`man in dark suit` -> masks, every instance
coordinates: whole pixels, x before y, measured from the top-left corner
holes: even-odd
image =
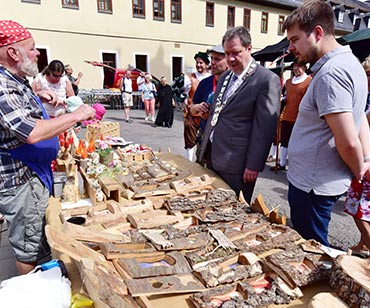
[[[227,30],[222,41],[229,70],[224,73],[219,79],[205,130],[200,157],[206,163],[207,167],[217,172],[223,179],[237,194],[242,190],[245,200],[250,203],[258,173],[263,170],[275,132],[279,112],[280,86],[279,76],[257,64],[251,55],[252,46],[249,32],[243,26]]]

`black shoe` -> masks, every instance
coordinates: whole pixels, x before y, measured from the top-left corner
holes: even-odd
[[[276,166],[270,167],[270,170],[273,171],[287,171],[286,165],[282,166],[279,164]]]
[[[125,122],[128,123],[133,123],[133,120],[129,119],[126,119]]]

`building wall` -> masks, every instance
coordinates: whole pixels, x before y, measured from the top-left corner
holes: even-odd
[[[103,83],[103,69],[87,64],[84,60],[102,61],[102,52],[116,53],[117,66],[125,68],[130,64],[135,66],[135,54],[148,55],[148,71],[159,77],[163,75],[172,80],[172,73],[171,60],[173,56],[182,57],[184,62],[183,71],[188,72],[194,68],[193,55],[199,51],[204,51],[210,46],[221,43],[222,36],[227,28],[227,5],[236,7],[235,26],[243,24],[243,8],[251,8],[251,30],[253,51],[257,51],[267,45],[273,44],[283,39],[277,33],[279,15],[287,16],[291,11],[232,0],[220,0],[208,1],[214,3],[215,10],[214,27],[205,27],[206,5],[206,0],[182,0],[182,23],[171,23],[170,0],[165,0],[165,21],[153,20],[153,0],[145,0],[145,18],[137,18],[132,16],[132,0],[112,0],[113,8],[113,14],[97,13],[97,0],[79,0],[79,9],[62,8],[62,0],[41,0],[39,4],[22,2],[21,0],[0,0],[1,8],[0,19],[12,19],[29,28],[35,39],[37,48],[43,48],[47,50],[48,60],[58,59],[73,66],[76,75],[79,70],[85,74],[79,87],[86,88],[101,88]],[[268,33],[260,33],[262,11],[269,11]]]

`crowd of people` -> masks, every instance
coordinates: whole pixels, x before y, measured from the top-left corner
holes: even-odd
[[[259,173],[264,170],[274,136],[279,135],[277,146],[281,143],[278,170],[286,170],[289,183],[288,198],[292,225],[304,238],[316,240],[329,247],[328,230],[332,208],[337,200],[348,192],[344,211],[353,216],[361,235],[360,242],[351,248],[355,252],[370,252],[370,137],[368,117],[370,113],[370,56],[365,60],[362,66],[349,47],[338,45],[334,35],[334,12],[326,2],[319,0],[307,1],[288,16],[283,25],[289,41],[289,50],[295,57],[291,78],[287,80],[282,91],[280,77],[255,61],[252,56],[252,38],[245,27],[229,28],[222,38],[222,43],[194,55],[195,72],[187,76],[183,74],[184,105],[184,141],[188,159],[199,163],[215,172],[238,194],[242,193],[246,201],[250,202]],[[58,151],[57,135],[79,123],[102,116],[99,108],[94,108],[75,100],[82,73],[74,79],[72,67],[54,59],[40,74],[37,67],[38,53],[31,32],[14,21],[0,20],[0,212],[5,216],[9,226],[9,241],[15,252],[19,274],[27,273],[43,258],[51,254],[44,233],[45,214],[52,183],[51,161],[55,159]],[[176,103],[173,89],[163,76],[155,87],[150,73],[142,73],[136,80],[144,108],[144,119],[153,125],[172,128]],[[120,82],[125,121],[131,124],[130,109],[133,105],[133,86],[129,69]],[[159,108],[156,116],[154,107],[157,101]],[[27,77],[35,77],[30,86]],[[67,109],[70,102],[75,108]],[[282,97],[286,105],[281,108]]]

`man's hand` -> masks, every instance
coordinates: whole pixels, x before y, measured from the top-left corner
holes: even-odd
[[[83,75],[83,73],[81,72],[78,73],[78,78],[81,78]]]
[[[257,181],[258,171],[251,170],[247,168],[246,167],[243,176],[243,182],[246,183],[251,183]]]
[[[81,122],[85,120],[93,119],[95,116],[96,110],[93,108],[85,104],[83,104],[77,108],[73,113],[77,115],[77,122]]]
[[[208,117],[209,105],[210,107],[210,105],[204,102],[203,102],[199,104],[192,104],[190,107],[190,114],[194,116],[199,116],[205,119],[209,118]]]

